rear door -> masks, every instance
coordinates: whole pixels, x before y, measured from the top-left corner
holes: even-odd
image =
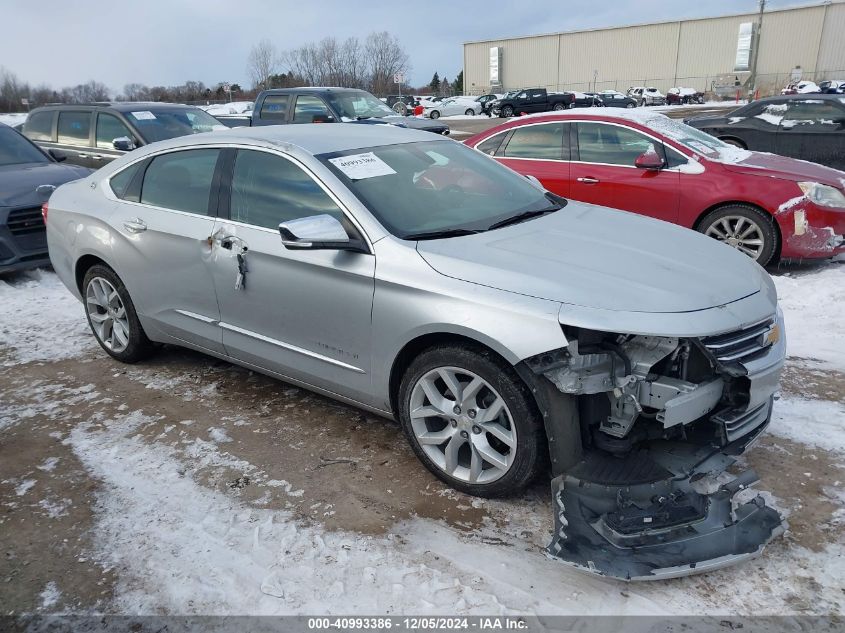
[[[577,200],[638,213],[666,221],[677,222],[679,197],[679,172],[670,170],[650,170],[640,169],[635,166],[636,158],[651,147],[665,157],[663,145],[658,139],[647,136],[641,132],[616,123],[580,121],[574,124],[573,158],[570,169],[570,197]]]
[[[505,140],[497,149],[495,156],[498,161],[519,173],[536,177],[547,190],[568,198],[570,189],[570,170],[569,123],[561,121],[554,121],[521,126],[514,128]]]
[[[271,94],[265,96],[259,105],[258,111],[253,113],[253,126],[257,123],[261,125],[275,125],[288,123],[291,95],[287,94]]]
[[[145,327],[151,327],[187,343],[216,352],[223,352],[218,306],[208,262],[214,255],[210,242],[213,231],[218,182],[214,175],[222,151],[213,147],[168,152],[140,162],[120,172],[111,179],[111,188],[119,200],[115,210],[108,220],[122,239],[115,247],[115,264],[137,307]]]
[[[777,134],[777,153],[787,156],[815,162],[838,169],[845,169],[845,107],[841,104],[828,100],[807,98],[789,101]]]
[[[49,149],[53,149],[57,157],[65,156],[68,163],[89,167],[97,167],[91,156],[92,152],[93,122],[93,111],[89,108],[60,109],[58,112],[56,132],[56,141]]]

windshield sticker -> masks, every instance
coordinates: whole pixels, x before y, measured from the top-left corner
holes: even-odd
[[[351,155],[329,159],[329,161],[339,169],[348,177],[353,180],[358,180],[393,174],[397,173],[392,168],[372,152]]]
[[[156,119],[155,115],[149,111],[139,111],[135,112],[131,112],[132,116],[137,120],[151,120]]]

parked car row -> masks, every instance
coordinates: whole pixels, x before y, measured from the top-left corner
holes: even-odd
[[[841,80],[826,80],[817,84],[813,81],[805,80],[803,81],[793,82],[789,84],[781,90],[781,95],[808,94],[815,94],[819,93],[826,94],[841,94],[845,93],[845,81]]]
[[[781,156],[744,150],[661,114],[635,110],[612,114],[605,110],[590,109],[523,117],[473,136],[464,142],[520,173],[537,178],[546,189],[562,197],[638,213],[691,228],[734,247],[764,266],[781,258],[826,258],[845,251],[845,174],[834,169]],[[836,160],[842,160],[843,132],[827,137],[840,148]]]

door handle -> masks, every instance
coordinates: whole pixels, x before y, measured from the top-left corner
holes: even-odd
[[[78,157],[81,158],[87,158],[90,156],[86,153],[78,153]]]
[[[139,233],[144,231],[147,229],[147,225],[139,218],[135,218],[124,222],[124,226],[128,232],[133,233]]]
[[[102,160],[104,157],[101,155],[96,154],[92,154],[91,156],[90,154],[90,158],[94,160]]]
[[[600,180],[592,177],[581,177],[577,178],[577,182],[579,182],[587,184],[596,184],[600,182]]]

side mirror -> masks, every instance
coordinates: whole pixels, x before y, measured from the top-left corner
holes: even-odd
[[[635,166],[640,169],[651,170],[661,170],[665,165],[663,158],[651,147],[650,150],[645,152],[636,158],[635,162]]]
[[[525,174],[524,177],[540,189],[544,191],[545,191],[545,187],[542,185],[541,181],[534,176],[529,174]]]
[[[113,139],[112,144],[115,150],[122,151],[131,151],[137,148],[133,140],[128,137],[124,136]]]
[[[351,239],[338,219],[328,213],[279,223],[279,231],[285,248],[293,250],[341,250],[365,253],[369,252],[362,240],[358,239]]]

